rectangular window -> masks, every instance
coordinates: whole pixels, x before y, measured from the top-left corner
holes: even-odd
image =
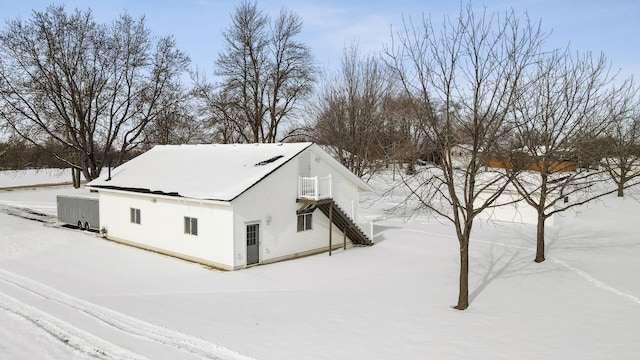
[[[197,218],[185,217],[184,218],[184,232],[185,234],[198,235],[198,229]]]
[[[304,214],[299,214],[297,217],[297,230],[298,232],[312,229],[312,213],[306,213]]]
[[[141,224],[141,213],[140,209],[132,208],[130,208],[130,222],[134,224]]]

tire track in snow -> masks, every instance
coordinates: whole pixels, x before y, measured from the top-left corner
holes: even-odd
[[[24,303],[10,296],[0,293],[0,307],[24,318],[31,322],[68,346],[83,354],[88,358],[93,358],[115,360],[145,360],[146,358],[102,339],[86,332],[70,324],[47,313]]]
[[[251,358],[205,340],[161,327],[72,296],[28,278],[16,274],[0,268],[0,280],[1,280],[45,298],[78,310],[99,320],[115,328],[135,336],[147,339],[185,351],[205,359],[224,360],[251,360]]]
[[[640,305],[640,298],[615,288],[596,278],[584,271],[571,265],[563,260],[550,256],[546,256],[546,259],[551,261],[575,273],[579,276],[588,281],[597,287],[615,294]],[[531,248],[520,246],[504,244],[504,243],[475,239],[472,239],[472,241],[481,243],[497,245],[503,247],[524,250],[535,253],[536,250]],[[402,229],[405,231],[415,232],[444,237],[456,238],[456,236],[452,235],[439,234],[413,229]]]
[[[50,225],[57,223],[57,216],[37,210],[31,208],[27,208],[18,206],[14,206],[4,205],[0,201],[0,213],[6,213],[4,214],[20,217],[28,220],[32,220],[44,223]]]

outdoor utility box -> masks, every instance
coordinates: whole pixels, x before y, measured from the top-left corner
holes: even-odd
[[[81,229],[88,230],[100,230],[99,213],[99,201],[97,193],[88,193],[90,194],[76,195],[57,195],[57,213],[59,222],[76,226]]]

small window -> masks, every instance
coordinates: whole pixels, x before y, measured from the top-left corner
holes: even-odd
[[[304,214],[299,214],[297,217],[297,230],[298,232],[312,229],[312,213],[306,213]]]
[[[198,235],[198,229],[197,218],[185,217],[184,218],[184,233],[187,234],[194,235]]]
[[[140,209],[132,208],[130,208],[130,222],[134,224],[141,224],[141,213]]]

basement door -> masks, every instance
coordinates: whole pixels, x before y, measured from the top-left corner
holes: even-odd
[[[257,264],[259,261],[259,224],[250,224],[246,225],[247,258],[247,265]]]

